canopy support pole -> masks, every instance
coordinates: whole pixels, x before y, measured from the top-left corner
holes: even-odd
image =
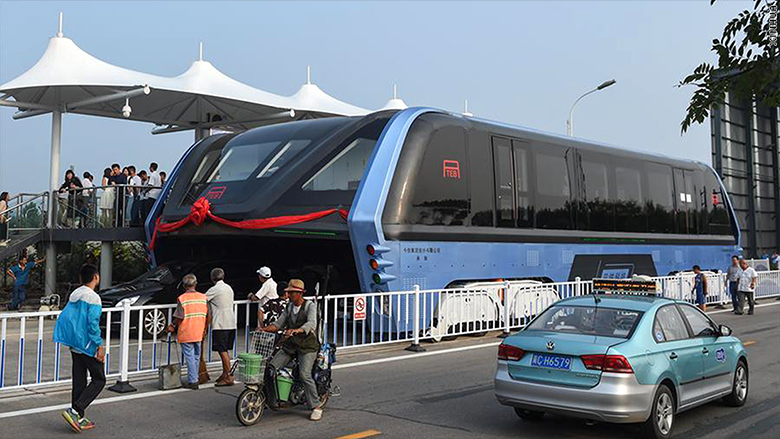
[[[47,227],[51,232],[56,226],[56,218],[58,179],[60,171],[61,133],[62,135],[62,113],[60,109],[57,109],[52,112],[52,122],[50,164],[49,205],[47,211]],[[56,293],[56,244],[51,240],[45,243],[46,247],[45,288],[45,292],[47,295]]]

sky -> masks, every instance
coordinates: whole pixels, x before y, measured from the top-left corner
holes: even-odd
[[[198,56],[198,42],[204,43],[204,57],[225,74],[254,87],[282,95],[292,95],[306,80],[306,65],[312,65],[312,82],[334,97],[364,108],[381,108],[391,96],[393,84],[397,84],[399,96],[410,106],[427,106],[462,112],[465,99],[475,116],[562,134],[570,107],[578,96],[610,78],[618,83],[580,101],[574,114],[574,132],[579,137],[633,149],[710,163],[710,122],[680,134],[680,123],[693,90],[675,85],[702,61],[715,61],[710,49],[712,39],[719,37],[726,22],[740,11],[751,7],[752,1],[720,1],[711,7],[708,1],[525,1],[341,2],[183,1],[35,1],[0,0],[0,84],[6,83],[34,65],[57,30],[57,13],[64,12],[64,34],[89,54],[115,65],[157,75],[174,76],[184,72]],[[193,141],[193,132],[151,135],[152,124],[68,114],[63,117],[61,170],[73,167],[79,175],[86,170],[97,176],[113,162],[145,168],[152,160],[168,171]],[[0,192],[40,192],[48,188],[51,115],[14,121],[14,109],[0,107]]]

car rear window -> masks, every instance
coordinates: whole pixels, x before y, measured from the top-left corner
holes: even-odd
[[[639,311],[623,309],[589,306],[574,306],[556,305],[549,308],[528,326],[526,330],[538,330],[567,333],[572,333],[621,338],[629,338],[633,332],[643,313]]]

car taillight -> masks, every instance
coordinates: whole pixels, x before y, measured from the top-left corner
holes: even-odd
[[[504,344],[500,344],[498,350],[498,359],[510,361],[518,361],[523,357],[524,353],[522,349],[509,345]]]
[[[627,359],[621,355],[610,355],[598,354],[596,355],[585,355],[580,357],[586,369],[595,370],[600,370],[604,372],[629,373],[633,373],[633,369]]]

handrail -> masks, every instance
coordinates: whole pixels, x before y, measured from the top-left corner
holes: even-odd
[[[48,192],[44,192],[39,194],[19,194],[11,199],[13,199],[23,195],[34,195],[35,197],[25,201],[16,204],[11,207],[8,207],[6,210],[0,211],[0,216],[5,214],[13,210],[16,210],[22,207],[39,199],[44,199],[48,196]]]

